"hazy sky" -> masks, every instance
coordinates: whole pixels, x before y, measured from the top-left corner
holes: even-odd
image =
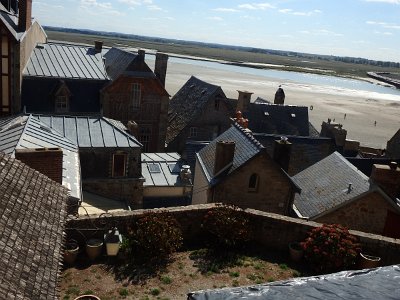
[[[367,58],[400,62],[400,0],[286,0],[278,1],[214,0],[201,1],[195,0],[33,0],[33,15],[44,25],[111,31],[161,37],[264,48]]]

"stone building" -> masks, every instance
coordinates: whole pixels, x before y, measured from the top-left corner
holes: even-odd
[[[107,73],[112,81],[102,89],[101,94],[102,104],[104,116],[120,121],[127,126],[129,121],[134,121],[129,124],[136,124],[134,127],[128,126],[132,133],[136,136],[143,146],[143,152],[163,152],[165,149],[165,140],[167,128],[167,116],[169,100],[169,95],[165,89],[165,81],[167,66],[168,56],[157,52],[154,72],[149,68],[145,61],[145,54],[144,50],[139,50],[137,54],[132,53],[118,48],[111,48],[104,56],[106,69]]]
[[[338,152],[334,153],[291,178],[301,189],[301,193],[295,196],[293,208],[297,217],[304,218],[322,223],[339,223],[351,229],[398,238],[400,237],[400,212],[399,201],[393,197],[399,192],[396,188],[400,181],[400,170],[396,165],[393,170],[386,166],[375,165],[370,179],[349,162]]]
[[[394,159],[400,159],[400,128],[391,138],[387,143],[386,152],[386,157]]]
[[[286,215],[289,214],[293,201],[295,193],[299,191],[297,187],[292,181],[280,164],[273,160],[264,147],[247,131],[235,123],[232,127],[197,153],[196,164],[196,170],[193,189],[192,204],[199,204],[217,202],[232,204],[245,208],[249,208]],[[280,163],[284,162],[281,155]],[[285,153],[284,148],[280,153]]]
[[[171,98],[168,114],[168,127],[166,141],[168,151],[182,153],[184,149],[187,140],[200,141],[208,141],[212,140],[229,128],[231,123],[230,119],[234,114],[234,109],[222,90],[221,87],[210,84],[192,76],[178,92]]]
[[[0,63],[2,72],[0,84],[0,95],[2,100],[0,103],[0,116],[19,113],[22,109],[21,102],[22,73],[35,46],[39,43],[45,43],[47,39],[45,32],[36,19],[32,19],[32,0],[0,0],[0,33],[2,46],[0,52],[2,59]]]

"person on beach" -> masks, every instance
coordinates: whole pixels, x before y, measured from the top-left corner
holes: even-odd
[[[347,115],[347,114],[345,112],[344,117],[345,120]]]
[[[374,125],[376,127],[377,122],[375,120]]]

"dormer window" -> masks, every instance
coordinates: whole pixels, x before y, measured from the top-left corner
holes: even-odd
[[[70,99],[71,93],[68,88],[65,82],[66,81],[60,81],[60,84],[58,88],[54,94],[54,111],[57,113],[62,113],[69,112],[70,110]]]
[[[69,111],[69,107],[68,98],[67,96],[56,96],[55,103],[55,112],[59,113],[62,112],[67,112]]]
[[[140,108],[141,98],[141,85],[138,83],[133,83],[131,87],[131,96],[132,106],[135,110],[136,109]]]

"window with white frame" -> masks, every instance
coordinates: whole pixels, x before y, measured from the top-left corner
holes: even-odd
[[[133,83],[131,87],[132,106],[135,110],[136,109],[140,108],[141,96],[141,85],[138,83]]]
[[[68,96],[62,95],[60,95],[55,97],[55,112],[59,113],[64,112],[68,112],[69,110]]]

